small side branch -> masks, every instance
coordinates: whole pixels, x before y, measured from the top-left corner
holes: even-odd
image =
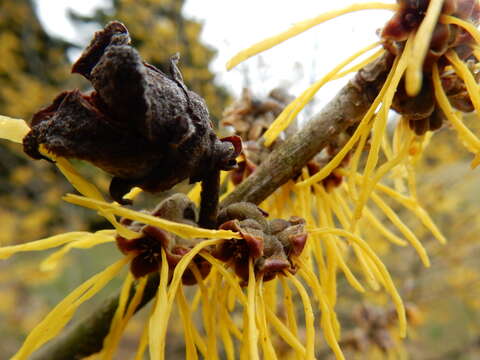
[[[217,224],[217,219],[219,198],[220,186],[220,170],[215,170],[205,178],[202,182],[202,187],[200,204],[200,208],[199,223],[200,227],[211,229],[215,228]]]

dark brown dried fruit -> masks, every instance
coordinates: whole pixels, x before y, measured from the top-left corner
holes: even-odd
[[[131,272],[137,278],[159,270],[161,262],[161,253],[162,247],[165,251],[170,270],[173,270],[183,256],[187,253],[197,244],[203,239],[185,239],[153,226],[139,223],[124,219],[123,224],[127,225],[131,229],[144,235],[138,239],[128,240],[119,235],[116,238],[119,249],[125,254],[136,254],[131,263]],[[197,216],[194,203],[183,194],[175,194],[161,202],[151,214],[158,217],[173,221],[187,224],[193,226],[197,226],[196,220]],[[211,265],[200,256],[196,256],[193,261],[197,266],[202,277],[206,277],[210,271]],[[197,281],[192,271],[187,269],[182,278],[183,283],[187,285],[195,284]]]
[[[91,82],[94,89],[90,94],[83,94],[76,90],[63,92],[50,105],[35,114],[31,123],[31,130],[24,139],[24,151],[33,158],[40,159],[39,145],[43,144],[49,151],[59,156],[86,160],[113,175],[110,190],[112,197],[120,203],[126,203],[123,197],[132,187],[137,186],[149,192],[165,191],[188,177],[191,182],[201,181],[206,175],[215,170],[229,170],[235,167],[241,143],[238,138],[218,139],[213,131],[206,105],[201,97],[186,88],[177,65],[178,55],[171,58],[170,73],[166,74],[149,64],[143,62],[139,54],[130,44],[130,37],[124,25],[118,22],[111,22],[101,31],[97,32],[91,43],[73,66],[72,72],[81,74]]]
[[[288,220],[276,219],[270,221],[266,219],[267,214],[263,212],[254,204],[244,202],[230,205],[220,212],[218,219],[221,228],[235,231],[241,233],[242,239],[230,239],[217,246],[214,252],[215,257],[232,265],[236,273],[245,283],[248,279],[248,269],[249,259],[253,261],[255,275],[266,281],[273,279],[276,275],[285,271],[296,272],[293,258],[299,256],[303,250],[307,239],[307,234],[304,229],[304,219],[293,217]]]

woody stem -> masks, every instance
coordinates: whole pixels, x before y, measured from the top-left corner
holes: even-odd
[[[220,170],[214,170],[203,179],[202,183],[202,187],[200,205],[200,210],[199,223],[200,227],[212,229],[216,227],[217,223],[218,205],[219,200],[220,182]]]

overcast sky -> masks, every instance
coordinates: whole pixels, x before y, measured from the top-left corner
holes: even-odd
[[[274,87],[280,85],[288,86],[291,92],[297,95],[311,83],[333,68],[337,62],[378,39],[375,32],[389,17],[392,13],[382,10],[362,11],[347,15],[320,25],[283,44],[249,60],[230,72],[225,71],[225,62],[237,52],[263,38],[277,33],[286,29],[293,24],[332,9],[336,9],[352,4],[352,0],[323,1],[319,0],[297,0],[293,1],[281,0],[188,0],[185,7],[186,14],[204,23],[202,37],[203,41],[218,49],[218,55],[211,67],[218,75],[218,80],[238,95],[249,77],[255,93],[264,94]],[[109,4],[109,0],[37,0],[42,21],[49,31],[70,40],[88,42],[94,29],[82,29],[81,35],[66,18],[67,9],[72,8],[83,14],[89,14],[95,7]],[[325,88],[317,97],[317,103],[322,104],[342,85],[337,83]],[[391,3],[395,0],[386,0]]]

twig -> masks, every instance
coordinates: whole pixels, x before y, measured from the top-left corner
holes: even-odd
[[[202,182],[202,186],[200,206],[199,225],[204,228],[212,229],[216,227],[216,222],[218,210],[219,195],[220,187],[220,170],[216,170],[211,172],[213,173],[207,175]]]
[[[270,155],[255,171],[250,177],[239,186],[222,202],[221,207],[240,201],[247,201],[259,204],[279,187],[300,172],[301,168],[315,155],[319,152],[338,134],[361,120],[373,101],[384,82],[389,71],[393,60],[391,56],[385,55],[358,72],[354,78],[346,85],[340,91],[325,107],[321,112],[313,117],[304,128],[291,137],[275,150]],[[118,303],[118,295],[113,297],[86,319],[80,321],[69,330],[36,353],[32,360],[57,360],[78,359],[101,350],[103,339],[108,333],[109,326]],[[139,308],[145,304],[154,296],[156,287],[152,285],[151,293],[146,294]],[[211,185],[204,184],[207,188],[202,189],[202,199],[211,191],[206,189]],[[204,210],[204,219],[210,218],[211,211]]]

